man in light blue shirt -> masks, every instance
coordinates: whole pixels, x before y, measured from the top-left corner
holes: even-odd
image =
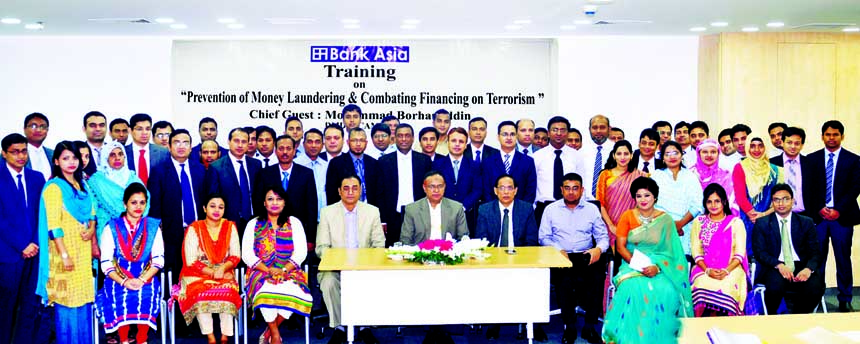
[[[323,134],[317,129],[313,128],[305,132],[303,143],[304,149],[304,154],[298,154],[295,163],[309,168],[313,171],[316,184],[318,207],[318,214],[321,209],[327,205],[327,201],[326,197],[325,188],[326,175],[328,166],[328,161],[323,160],[319,156],[323,146]],[[319,214],[317,219],[319,221]]]

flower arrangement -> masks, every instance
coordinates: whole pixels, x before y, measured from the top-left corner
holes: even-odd
[[[459,241],[452,239],[449,234],[446,239],[427,240],[415,246],[395,246],[386,250],[386,253],[390,259],[397,260],[407,260],[420,263],[427,265],[454,265],[462,263],[467,259],[474,259],[483,260],[489,257],[490,254],[482,251],[488,246],[489,242],[485,239],[470,239],[466,237]]]

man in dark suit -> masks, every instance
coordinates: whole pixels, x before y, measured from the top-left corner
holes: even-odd
[[[656,158],[656,154],[658,150],[658,144],[660,140],[660,135],[655,129],[647,128],[641,132],[639,140],[639,148],[634,153],[630,163],[636,166],[640,170],[647,173],[650,173],[657,169],[665,168],[665,165],[661,159]]]
[[[149,143],[152,130],[152,120],[150,115],[139,113],[132,116],[130,120],[130,125],[132,129],[132,143],[125,146],[128,169],[134,171],[145,185],[148,185],[148,180],[152,170],[170,159],[170,152],[166,149],[156,144]]]
[[[536,171],[533,159],[515,150],[517,144],[516,137],[516,125],[511,121],[502,121],[498,127],[498,135],[501,149],[499,153],[484,159],[481,164],[483,184],[483,198],[484,202],[497,199],[493,191],[495,187],[494,182],[498,177],[504,174],[509,174],[515,178],[519,191],[516,198],[533,204],[536,197]]]
[[[317,216],[317,198],[314,175],[311,169],[294,163],[296,140],[286,134],[278,137],[275,142],[276,146],[275,153],[279,163],[260,170],[256,178],[254,189],[254,203],[255,213],[259,215],[266,213],[263,203],[266,196],[263,191],[273,185],[279,185],[286,188],[288,199],[286,199],[288,215],[293,216],[301,221],[306,233],[307,242],[312,250],[316,238]]]
[[[470,143],[466,148],[464,155],[467,159],[475,161],[480,165],[484,158],[496,154],[498,154],[499,150],[484,143],[487,135],[487,121],[482,117],[473,117],[469,122],[468,132]]]
[[[98,165],[101,160],[102,149],[107,131],[107,125],[105,115],[97,111],[90,111],[83,117],[83,130],[86,136],[86,141],[90,148],[90,160],[83,172],[88,176],[92,176],[97,170]],[[105,154],[109,154],[109,152],[105,152]]]
[[[53,150],[43,145],[49,131],[49,119],[43,114],[37,112],[32,113],[25,117],[24,124],[24,135],[28,142],[27,148],[28,152],[28,159],[25,167],[36,171],[42,173],[44,179],[49,179],[51,176]]]
[[[229,154],[212,163],[206,174],[204,184],[207,188],[207,195],[218,193],[223,196],[226,204],[224,218],[236,223],[240,238],[243,234],[245,225],[254,215],[251,196],[252,190],[257,173],[262,168],[260,161],[252,158],[246,158],[245,151],[247,147],[249,136],[242,128],[235,128],[229,132]]]
[[[810,178],[804,177],[803,182],[810,185],[803,198],[806,211],[817,225],[819,243],[821,244],[822,262],[826,262],[829,243],[832,241],[837,274],[838,296],[840,311],[849,311],[854,308],[851,305],[853,280],[851,260],[851,249],[853,238],[853,226],[860,224],[860,209],[857,202],[860,185],[858,174],[860,170],[860,156],[840,147],[844,136],[844,127],[841,122],[833,120],[824,123],[822,127],[822,138],[825,148],[808,155]],[[822,266],[822,272],[826,266]]]
[[[41,315],[44,310],[35,292],[39,265],[38,249],[49,249],[39,247],[37,223],[40,197],[45,181],[42,174],[25,167],[28,160],[28,141],[23,135],[15,133],[7,136],[2,140],[2,151],[4,166],[0,171],[0,211],[0,296],[0,343],[23,343],[46,342],[50,334],[50,328],[41,328],[51,326],[50,319],[42,320]],[[17,334],[14,341],[12,340],[13,328]]]
[[[783,149],[780,154],[770,159],[770,163],[783,168],[785,175],[785,181],[792,189],[794,193],[794,203],[792,211],[807,216],[812,217],[806,211],[804,199],[814,193],[808,188],[813,184],[809,183],[803,183],[804,176],[811,177],[811,172],[806,172],[811,165],[807,157],[800,154],[805,142],[806,135],[803,129],[796,127],[789,127],[782,131],[781,135],[784,137],[781,140]]]
[[[439,155],[440,158],[433,162],[433,168],[442,174],[446,183],[445,197],[461,203],[465,209],[467,221],[471,236],[474,236],[476,227],[476,217],[469,214],[477,214],[477,209],[481,195],[480,165],[473,160],[465,157],[464,152],[467,146],[468,135],[465,129],[457,126],[448,132],[448,142],[449,156]]]
[[[329,161],[326,173],[326,199],[329,205],[340,201],[337,187],[345,176],[357,175],[361,180],[363,189],[359,199],[377,207],[381,206],[384,187],[381,179],[382,173],[379,161],[364,153],[367,147],[367,137],[363,128],[353,128],[348,132],[349,137],[348,141],[349,153],[337,156]]]
[[[515,198],[518,190],[516,183],[512,176],[505,174],[496,179],[494,191],[498,199],[483,204],[479,207],[477,228],[474,238],[484,238],[490,241],[491,245],[503,247],[510,243],[516,246],[538,246],[538,230],[532,204]],[[509,213],[507,230],[503,233],[502,226],[504,218],[501,208]]]
[[[204,141],[211,140],[217,142],[218,128],[217,122],[212,117],[204,117],[199,121],[198,128],[201,143],[193,147],[189,159],[196,161],[201,161],[200,157],[201,153],[201,146]],[[229,151],[219,145],[218,149],[220,153],[219,157],[226,157]]]
[[[766,286],[765,303],[769,314],[775,314],[783,298],[787,296],[793,297],[791,313],[812,313],[824,292],[824,272],[822,266],[824,261],[821,252],[816,229],[811,218],[801,215],[792,213],[793,192],[790,186],[781,183],[774,186],[772,196],[774,213],[757,220],[753,232],[753,243],[755,258],[759,265],[756,280]]]
[[[380,210],[382,220],[386,225],[387,229],[386,236],[386,245],[389,246],[400,239],[401,228],[405,206],[412,203],[416,200],[426,196],[422,185],[424,176],[431,168],[430,159],[425,155],[412,150],[414,139],[414,130],[409,124],[400,123],[395,130],[395,137],[397,148],[396,152],[384,155],[380,160],[383,178],[387,183]]]

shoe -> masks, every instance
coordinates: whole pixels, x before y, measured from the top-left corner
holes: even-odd
[[[540,324],[534,324],[534,340],[540,342],[544,342],[548,341],[548,338],[545,332]]]
[[[854,309],[852,304],[850,303],[852,302],[839,301],[839,311],[842,312],[852,312]]]
[[[342,344],[346,342],[347,338],[346,332],[342,330],[338,329],[335,329],[331,336],[329,342],[328,340],[328,344]]]
[[[499,339],[500,326],[498,325],[489,325],[487,329],[486,336],[487,340],[492,340]]]
[[[357,339],[357,340],[361,341],[365,344],[379,344],[379,342],[376,337],[372,333],[370,328],[364,328],[358,332]]]
[[[568,326],[568,328],[564,330],[564,332],[562,338],[562,343],[565,344],[572,344],[576,342],[577,336],[575,326]]]
[[[587,341],[592,344],[601,343],[603,343],[602,339],[600,335],[593,327],[589,326],[588,326],[583,329],[581,333],[581,337]]]

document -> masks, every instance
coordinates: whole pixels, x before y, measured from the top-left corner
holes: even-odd
[[[711,344],[762,344],[761,340],[755,334],[732,333],[716,327],[714,327],[706,332],[706,333]]]
[[[642,272],[644,268],[649,266],[654,265],[649,257],[637,249],[635,248],[629,264],[631,268],[637,271]]]

